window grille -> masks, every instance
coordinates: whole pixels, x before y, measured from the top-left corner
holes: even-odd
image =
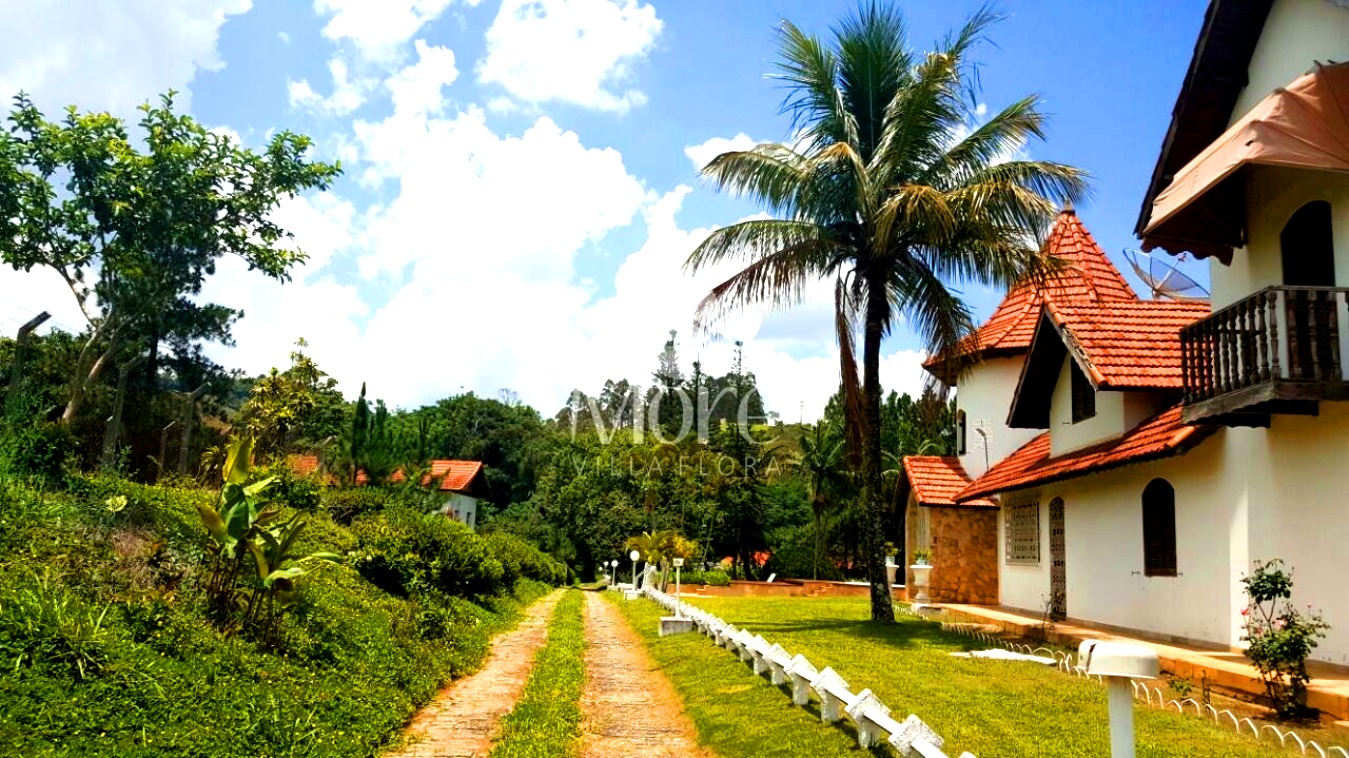
[[[1027,502],[1011,505],[1006,508],[1006,554],[1007,564],[1038,564],[1040,560],[1040,523],[1038,502]]]

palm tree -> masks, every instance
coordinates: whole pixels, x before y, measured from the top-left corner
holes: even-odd
[[[812,510],[815,543],[813,561],[814,578],[819,579],[819,567],[825,553],[823,525],[824,514],[833,502],[833,496],[841,478],[839,468],[844,444],[824,422],[815,425],[812,435],[804,436],[799,441],[801,450],[796,462],[796,468],[805,481]]]
[[[700,327],[730,310],[750,305],[785,306],[798,302],[806,286],[816,279],[832,280],[850,446],[857,453],[873,620],[894,620],[883,564],[879,370],[881,343],[901,315],[924,338],[930,350],[947,354],[973,327],[971,312],[952,285],[971,282],[1006,287],[1027,277],[1045,275],[1054,265],[1037,244],[1060,204],[1085,194],[1084,173],[1067,165],[1017,158],[1030,138],[1043,139],[1044,118],[1034,95],[1015,102],[978,126],[974,108],[978,74],[968,55],[997,17],[981,10],[934,52],[921,56],[908,47],[902,16],[891,7],[871,3],[840,23],[829,45],[784,21],[780,36],[778,77],[788,88],[782,111],[792,117],[796,135],[793,144],[770,143],[716,157],[702,171],[718,188],[757,199],[777,218],[748,220],[714,231],[688,258],[685,267],[695,272],[726,262],[744,268],[712,289],[697,309]],[[854,334],[860,324],[863,342],[860,382],[854,354]]]

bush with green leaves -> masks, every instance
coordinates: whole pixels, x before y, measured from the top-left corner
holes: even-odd
[[[730,575],[724,571],[712,570],[710,571],[689,571],[682,574],[680,578],[682,584],[691,585],[722,586],[729,586],[731,582]]]
[[[1291,602],[1293,584],[1291,570],[1285,570],[1282,559],[1273,559],[1267,562],[1256,561],[1251,573],[1241,579],[1248,600],[1247,607],[1241,611],[1243,631],[1241,639],[1249,644],[1246,655],[1261,676],[1269,703],[1280,717],[1286,719],[1301,718],[1309,715],[1306,703],[1306,685],[1310,678],[1306,668],[1307,659],[1330,627],[1319,613],[1312,611],[1309,604],[1305,613]]]
[[[504,566],[491,553],[485,541],[465,525],[438,514],[426,514],[402,507],[397,507],[377,516],[358,519],[353,526],[360,545],[352,556],[353,563],[364,577],[386,591],[404,597],[428,594],[468,597],[490,595],[504,587]]]
[[[74,460],[77,452],[75,438],[66,427],[54,423],[42,422],[19,422],[11,424],[0,423],[0,474],[7,474],[33,480],[48,487],[61,482],[66,472],[67,465]]]
[[[320,506],[336,523],[350,525],[356,517],[380,513],[386,508],[399,502],[398,496],[382,488],[372,487],[338,488],[326,488],[321,494]]]

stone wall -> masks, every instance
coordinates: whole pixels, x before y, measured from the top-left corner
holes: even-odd
[[[954,508],[924,507],[928,521],[932,566],[929,595],[933,602],[984,604],[998,604],[998,572],[997,568],[998,510],[994,508]]]

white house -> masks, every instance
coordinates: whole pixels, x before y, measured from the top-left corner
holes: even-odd
[[[997,603],[1038,613],[1043,609],[1099,626],[1217,647],[1240,646],[1241,576],[1258,560],[1281,558],[1294,569],[1295,599],[1322,609],[1332,628],[1314,657],[1349,665],[1349,594],[1343,557],[1349,536],[1349,316],[1349,3],[1337,0],[1215,0],[1210,4],[1142,209],[1138,232],[1145,247],[1209,260],[1213,308],[1208,303],[1062,297],[1050,292],[1031,299],[1030,337],[1015,340],[1017,353],[993,356],[960,377],[957,401],[963,416],[964,454],[925,479],[933,458],[905,462],[910,512],[944,507],[996,513]],[[942,570],[942,542],[911,519],[908,540],[935,540],[933,584]],[[1007,301],[964,352],[983,351]]]
[[[479,500],[488,496],[488,487],[483,462],[440,459],[430,461],[429,470],[421,482],[423,486],[433,485],[441,493],[446,495],[440,512],[476,530]],[[395,481],[400,481],[403,475],[400,470],[391,478]]]

